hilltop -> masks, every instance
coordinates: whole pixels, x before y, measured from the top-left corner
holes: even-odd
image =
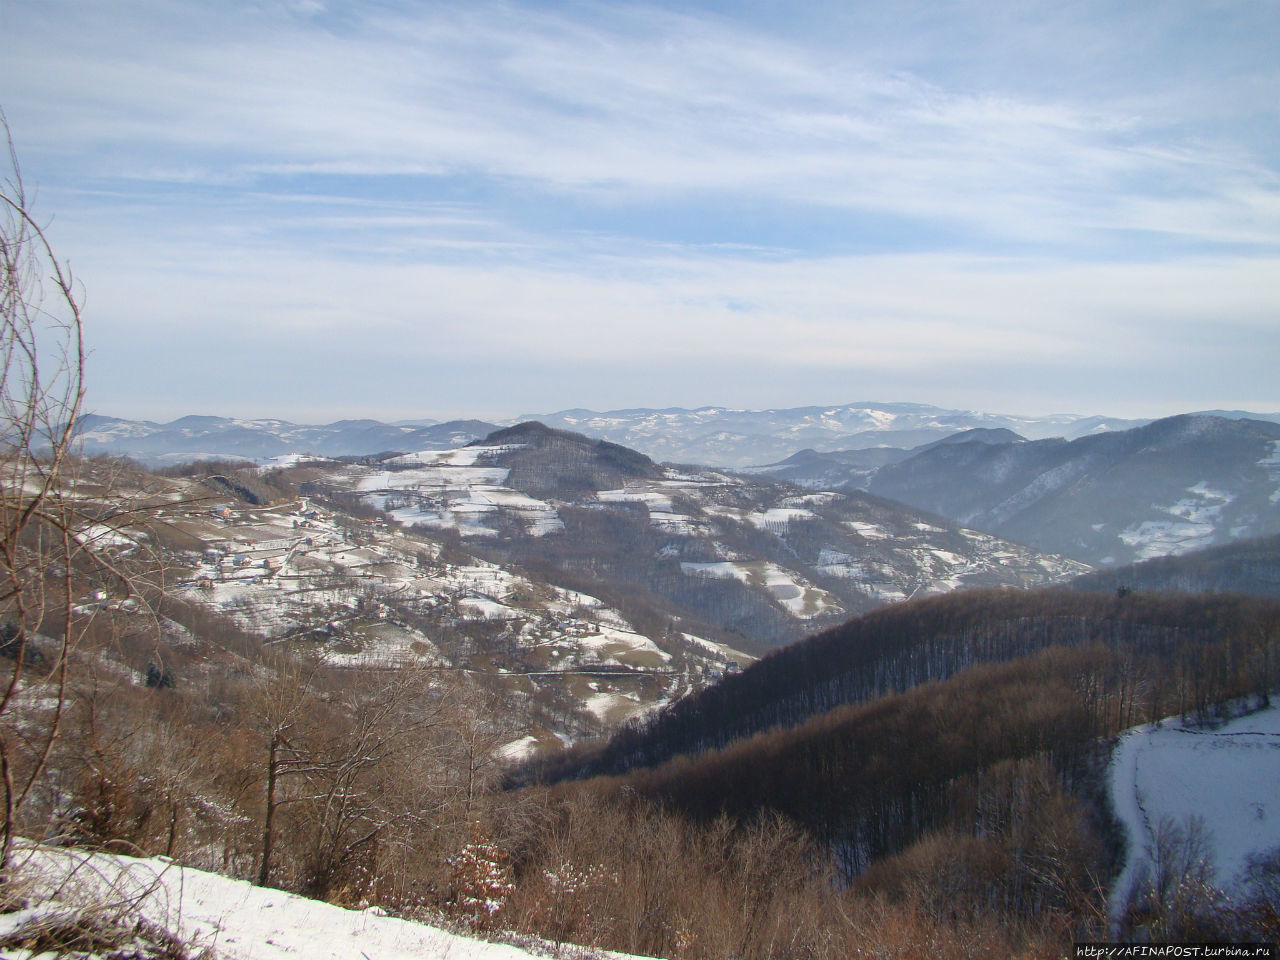
[[[758,471],[810,488],[844,490],[857,487],[947,517],[950,521],[1094,565],[1115,565],[1280,532],[1280,453],[1280,423],[1202,414],[1171,417],[1128,429],[1116,430],[1076,438],[1031,439],[999,431],[968,431],[909,450],[882,450],[872,459],[867,451],[806,453]]]

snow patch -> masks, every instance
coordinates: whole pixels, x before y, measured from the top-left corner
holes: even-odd
[[[1112,916],[1118,916],[1142,867],[1150,861],[1158,825],[1166,819],[1182,827],[1193,817],[1201,817],[1213,854],[1217,885],[1229,891],[1239,883],[1250,856],[1280,846],[1280,706],[1273,706],[1212,729],[1185,724],[1176,718],[1127,730],[1113,749],[1109,773],[1109,786],[1113,807],[1127,834],[1126,864],[1110,895]]]
[[[862,521],[845,521],[845,525],[856,532],[865,539],[877,540],[889,538],[890,534],[882,527],[873,523]]]
[[[790,522],[817,518],[816,514],[807,509],[794,507],[775,507],[766,510],[747,514],[746,520],[757,528],[770,531],[784,530]]]

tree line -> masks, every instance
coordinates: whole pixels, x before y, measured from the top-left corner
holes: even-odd
[[[607,743],[567,752],[524,775],[551,781],[568,776],[615,774],[705,750],[726,748],[736,740],[778,727],[787,728],[841,706],[863,703],[928,682],[942,681],[974,665],[1007,661],[1053,647],[1100,645],[1128,663],[1141,664],[1150,698],[1141,709],[1133,694],[1140,676],[1132,672],[1116,710],[1118,723],[1149,713],[1203,710],[1217,693],[1238,688],[1264,693],[1280,680],[1275,648],[1280,603],[1237,595],[1103,595],[1046,589],[966,591],[899,604],[865,615],[765,657],[747,669],[620,730]]]

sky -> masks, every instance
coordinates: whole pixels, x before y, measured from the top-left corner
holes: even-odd
[[[82,286],[88,344],[88,410],[164,421],[191,413],[292,419],[510,417],[577,407],[788,407],[865,400],[913,401],[1000,413],[1153,416],[1203,409],[1280,409],[1280,0],[906,0],[902,2],[527,2],[363,0],[5,0],[0,5],[0,98],[38,219]]]

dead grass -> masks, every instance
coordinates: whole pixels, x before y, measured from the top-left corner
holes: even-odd
[[[187,944],[170,930],[146,916],[143,908],[162,886],[154,874],[143,877],[135,871],[102,869],[86,857],[60,851],[43,852],[30,848],[22,852],[0,885],[0,950],[24,950],[33,956],[101,960],[213,960],[213,952]]]

